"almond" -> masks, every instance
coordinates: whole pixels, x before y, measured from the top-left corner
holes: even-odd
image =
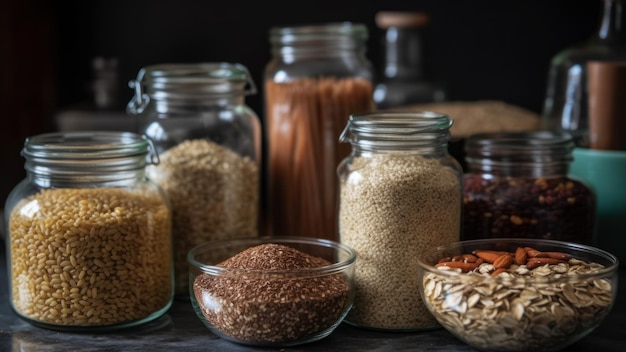
[[[461,256],[463,257],[465,262],[471,263],[475,263],[477,260],[479,258],[474,255],[470,254],[465,254]]]
[[[446,267],[455,268],[459,268],[464,272],[468,272],[473,270],[477,268],[478,265],[474,263],[468,263],[461,261],[451,261],[447,262],[442,262],[435,265],[435,267],[448,266]]]
[[[527,251],[527,256],[532,258],[533,257],[548,257],[547,254],[544,253],[531,247],[525,247],[526,253]]]
[[[568,254],[560,252],[544,252],[547,256],[551,258],[558,259],[565,261],[567,261],[572,258],[572,256]]]
[[[521,247],[518,247],[515,253],[515,258],[514,260],[515,264],[519,265],[523,265],[526,264],[527,258],[527,253],[525,249]]]
[[[507,271],[507,270],[503,268],[500,268],[495,270],[489,275],[493,277],[494,277],[502,273]]]
[[[451,261],[451,258],[449,257],[445,257],[441,258],[438,262],[438,263],[447,262]]]
[[[505,253],[503,252],[494,251],[488,250],[478,250],[473,252],[477,257],[481,258],[486,262],[492,264],[502,255]]]
[[[493,262],[493,265],[495,269],[499,269],[503,268],[506,269],[510,267],[513,262],[513,257],[508,254],[504,254],[500,256]]]
[[[530,258],[527,263],[526,265],[528,269],[533,269],[540,266],[547,264],[555,265],[557,264],[564,263],[564,261],[556,258],[542,257],[537,257],[533,258]]]

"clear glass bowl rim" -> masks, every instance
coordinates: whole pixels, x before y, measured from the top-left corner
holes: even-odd
[[[264,236],[260,237],[252,237],[233,239],[228,239],[211,241],[200,244],[194,247],[188,252],[187,259],[192,268],[196,268],[206,274],[217,276],[228,274],[273,275],[297,275],[298,277],[319,276],[329,275],[342,272],[354,264],[356,260],[356,251],[348,246],[344,244],[331,240],[307,237],[287,236]],[[270,243],[286,245],[295,244],[325,247],[344,252],[347,254],[347,258],[335,263],[325,266],[313,268],[304,268],[296,270],[270,270],[256,269],[226,268],[203,263],[196,259],[197,255],[212,249],[227,246],[239,246],[246,248],[266,243]]]
[[[619,261],[616,256],[602,249],[588,245],[572,242],[542,239],[516,238],[494,238],[492,239],[483,239],[459,241],[427,249],[418,256],[417,261],[420,268],[426,271],[442,276],[447,276],[451,277],[465,274],[452,270],[448,271],[444,270],[440,270],[434,266],[426,262],[425,258],[429,257],[438,252],[452,252],[456,249],[460,249],[467,246],[470,246],[487,250],[494,250],[493,246],[497,244],[512,245],[520,245],[531,247],[552,246],[556,251],[556,248],[561,248],[560,252],[564,253],[571,254],[573,250],[587,254],[597,258],[602,258],[611,264],[607,265],[603,268],[590,273],[571,275],[564,275],[557,277],[541,277],[541,283],[564,282],[575,280],[599,278],[613,275],[619,269]],[[509,278],[485,276],[483,277],[476,275],[475,278],[484,278],[485,281],[491,280],[495,281],[510,280]],[[515,280],[522,280],[530,282],[537,281],[538,277],[516,277]]]

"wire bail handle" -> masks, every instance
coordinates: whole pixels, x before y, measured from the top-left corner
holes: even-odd
[[[146,71],[145,68],[141,68],[135,80],[130,80],[128,83],[129,88],[134,89],[135,93],[132,98],[129,102],[126,109],[127,113],[131,115],[137,115],[141,114],[149,103],[150,99],[149,95],[143,92],[142,87],[142,82]]]

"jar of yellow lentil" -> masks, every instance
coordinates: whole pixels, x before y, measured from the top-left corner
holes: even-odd
[[[44,134],[27,138],[22,151],[27,177],[12,190],[7,199],[5,207],[6,245],[9,262],[9,289],[11,306],[19,316],[37,326],[68,331],[109,330],[133,326],[150,321],[160,316],[171,306],[173,298],[173,275],[171,229],[171,211],[168,200],[159,187],[145,176],[146,165],[158,163],[158,157],[147,137],[127,132],[70,132]]]

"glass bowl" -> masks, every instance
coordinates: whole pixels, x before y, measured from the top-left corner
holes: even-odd
[[[197,246],[189,252],[190,273],[189,282],[191,302],[198,317],[212,332],[222,338],[241,344],[260,346],[291,346],[315,341],[326,337],[340,324],[352,305],[354,297],[354,265],[356,258],[355,251],[347,246],[333,241],[302,237],[266,237],[212,241]]]
[[[502,238],[456,242],[424,251],[418,258],[420,293],[427,308],[444,328],[469,345],[484,351],[556,351],[574,343],[588,334],[605,318],[613,306],[617,290],[618,259],[613,255],[600,249],[580,244],[550,240]]]

